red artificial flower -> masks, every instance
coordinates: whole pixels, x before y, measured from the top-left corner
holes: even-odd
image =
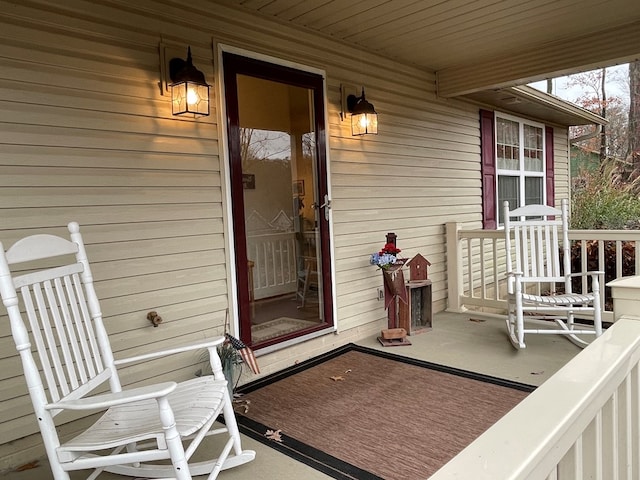
[[[401,252],[401,249],[397,248],[394,244],[390,243],[386,243],[383,248],[379,253],[380,255],[387,254],[396,255]]]

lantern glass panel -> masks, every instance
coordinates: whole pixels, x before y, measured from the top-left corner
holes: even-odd
[[[361,114],[353,114],[351,118],[352,130],[352,135],[377,134],[377,115],[375,114],[359,113]]]
[[[177,115],[185,114],[202,115],[206,116],[210,114],[209,105],[209,89],[208,85],[204,85],[192,82],[187,81],[175,83],[171,86],[172,96],[172,114]]]

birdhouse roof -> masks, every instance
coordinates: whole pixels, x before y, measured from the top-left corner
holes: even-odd
[[[422,263],[428,265],[426,266],[430,266],[431,264],[427,259],[420,254],[418,253],[405,264],[408,265],[412,263],[413,262],[417,262],[417,264]]]

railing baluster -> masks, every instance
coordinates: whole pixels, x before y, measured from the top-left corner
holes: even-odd
[[[607,290],[608,289],[604,288],[605,282],[605,265],[606,261],[605,254],[605,245],[603,240],[598,240],[598,271],[604,272],[599,276],[599,283],[601,287],[602,299],[602,309],[603,313],[606,309],[607,297]]]
[[[580,435],[577,439],[575,443],[575,465],[574,463],[575,476],[570,478],[580,479],[584,478],[584,456],[583,435]]]
[[[623,274],[623,264],[622,245],[622,241],[620,240],[616,240],[616,278],[620,278]]]
[[[472,240],[470,237],[467,241],[467,271],[468,293],[469,297],[474,298],[474,286],[472,268],[472,257],[473,259],[472,250],[472,243],[471,245]]]
[[[616,389],[609,400],[604,406],[602,410],[602,441],[601,449],[603,478],[619,479],[619,471],[617,459],[617,453],[620,447],[619,438],[620,433],[619,420],[619,393]]]
[[[498,244],[497,239],[493,238],[493,274],[494,296],[494,300],[498,300],[500,297],[500,287],[499,289],[500,284],[498,274],[498,264],[499,260],[498,251]]]
[[[581,438],[577,438],[579,439],[572,445],[564,456],[556,466],[556,475],[558,479],[580,479],[579,473],[581,461],[580,462],[582,449],[581,443]]]
[[[630,479],[640,478],[640,368],[637,363],[630,373],[629,377],[631,381],[631,386],[630,390],[631,394],[630,401],[631,401],[630,408],[631,434],[633,441],[629,442],[630,446],[630,464],[631,472]]]
[[[581,239],[580,243],[581,247],[580,246],[581,254],[581,271],[583,272],[588,271],[588,258],[587,245],[587,241]],[[582,277],[581,293],[586,293],[588,290],[587,279],[586,275]]]
[[[264,270],[264,277],[265,281],[264,286],[267,287],[269,286],[269,280],[270,272],[268,262],[269,257],[268,242],[264,242],[262,245],[262,263]]]
[[[481,298],[486,298],[486,273],[485,269],[481,268],[480,271],[480,280]],[[481,266],[485,266],[485,247],[484,240],[482,237],[480,240],[480,262]]]
[[[280,284],[284,284],[285,282],[285,272],[284,267],[285,265],[283,253],[284,251],[284,244],[282,240],[278,240],[279,250],[279,264]]]
[[[633,384],[633,371],[625,379],[621,387],[623,391],[619,398],[620,403],[619,408],[619,438],[618,442],[619,446],[618,465],[620,477],[622,479],[631,480],[633,473],[633,440],[634,436],[633,415],[633,396],[632,392]]]

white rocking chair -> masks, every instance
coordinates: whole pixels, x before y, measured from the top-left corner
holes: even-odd
[[[516,348],[525,348],[524,334],[562,334],[581,348],[589,343],[577,335],[593,335],[598,336],[602,334],[600,293],[598,276],[603,273],[598,271],[571,273],[571,255],[568,237],[568,200],[562,199],[561,210],[543,205],[529,205],[509,211],[509,203],[504,201],[504,222],[508,295],[508,305],[507,324],[510,340]],[[591,277],[591,290],[580,294],[572,293],[572,277]],[[574,317],[578,312],[593,320],[593,326],[576,322]],[[525,328],[525,322],[536,320],[536,328]],[[557,284],[563,285],[563,293],[556,293]],[[584,290],[587,283],[585,279],[582,283]],[[543,321],[553,319],[555,324]],[[549,220],[548,216],[555,216],[555,220]]]
[[[102,317],[78,223],[69,223],[71,240],[51,235],[33,235],[19,241],[6,251],[0,243],[0,294],[9,316],[13,337],[22,362],[27,385],[55,480],[69,480],[69,471],[93,469],[87,479],[94,479],[103,471],[140,478],[174,478],[188,480],[194,475],[206,475],[214,480],[220,471],[246,463],[255,458],[255,451],[242,450],[240,436],[216,347],[224,341],[223,337],[126,359],[114,360]],[[208,351],[214,375],[194,378],[181,383],[169,382],[122,390],[117,368],[128,363],[145,361],[205,347]],[[63,442],[59,436],[54,417],[66,410],[78,411],[107,410],[94,424],[75,438]],[[205,436],[223,433],[227,439],[218,458],[196,463],[188,462]],[[32,261],[18,275],[9,269],[14,265]],[[45,259],[43,270],[34,270],[33,261]],[[88,395],[108,381],[108,394],[103,387],[97,395]],[[221,413],[224,418],[224,426],[214,424]],[[32,353],[32,342],[38,357]]]

